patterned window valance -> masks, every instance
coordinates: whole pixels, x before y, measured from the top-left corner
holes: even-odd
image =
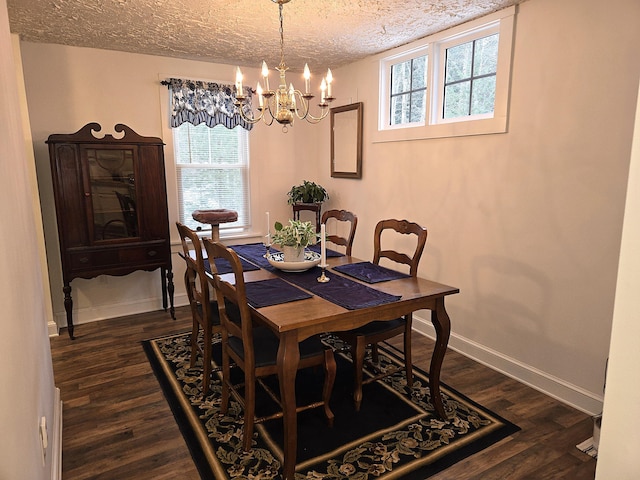
[[[234,103],[236,98],[235,93],[235,86],[199,81],[171,78],[160,83],[168,86],[170,93],[171,109],[170,124],[173,129],[186,122],[196,125],[203,123],[212,128],[217,125],[223,125],[230,129],[239,125],[247,130],[251,130],[253,126],[242,119]],[[243,107],[248,116],[251,116],[251,100],[252,92],[249,87],[244,87],[245,93],[249,101],[245,103]]]

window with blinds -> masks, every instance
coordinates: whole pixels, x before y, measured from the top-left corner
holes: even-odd
[[[208,230],[209,226],[193,220],[192,212],[196,210],[209,209],[228,209],[237,211],[238,218],[237,222],[220,224],[221,237],[225,232],[247,230],[250,224],[249,185],[249,132],[241,127],[229,129],[220,124],[212,128],[202,124],[195,126],[188,122],[173,128],[174,145],[177,174],[179,210],[180,221],[194,230],[198,228]]]

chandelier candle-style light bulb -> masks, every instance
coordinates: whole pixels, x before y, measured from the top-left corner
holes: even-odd
[[[242,85],[243,76],[241,71],[239,67],[237,67],[236,72],[236,89],[238,94],[241,95],[243,94],[243,90]]]
[[[310,71],[307,63],[305,63],[304,72],[303,71],[303,76],[305,80],[305,94],[309,94],[310,90]]]
[[[242,88],[243,77],[240,68],[236,66],[236,99],[235,104],[238,114],[248,123],[255,124],[261,120],[268,125],[272,125],[274,120],[283,126],[283,131],[286,132],[289,125],[293,125],[295,118],[314,124],[318,123],[328,115],[330,102],[334,100],[332,93],[333,76],[329,68],[326,76],[322,79],[321,88],[320,113],[315,117],[311,112],[311,101],[314,96],[311,92],[310,78],[311,74],[308,64],[305,64],[303,73],[304,83],[304,92],[295,89],[292,82],[287,88],[286,73],[289,68],[284,61],[284,46],[283,5],[293,0],[270,0],[278,5],[280,26],[280,62],[276,69],[279,73],[280,80],[278,87],[271,90],[269,84],[269,70],[265,61],[262,62],[261,75],[263,77],[262,86],[259,81],[255,91],[245,95]],[[251,93],[256,93],[258,97],[257,113],[251,107]]]
[[[268,80],[269,71],[267,65],[265,61],[263,61],[262,64],[262,71],[261,71],[264,81],[264,87],[266,91],[269,91],[269,78]]]
[[[264,105],[263,95],[263,91],[261,86],[260,83],[258,83],[256,89],[259,101],[259,109],[263,109]]]

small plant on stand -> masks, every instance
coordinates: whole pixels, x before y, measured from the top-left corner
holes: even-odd
[[[329,196],[325,188],[320,185],[310,181],[304,180],[303,184],[291,187],[290,191],[287,193],[288,197],[288,204],[293,205],[299,203],[321,203],[330,197]]]

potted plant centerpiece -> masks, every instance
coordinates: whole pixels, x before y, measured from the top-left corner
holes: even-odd
[[[289,225],[284,225],[279,222],[275,222],[274,227],[275,232],[272,236],[272,243],[280,246],[283,253],[285,262],[300,262],[304,261],[304,257],[305,247],[316,243],[317,237],[312,222],[296,220],[289,220]]]

